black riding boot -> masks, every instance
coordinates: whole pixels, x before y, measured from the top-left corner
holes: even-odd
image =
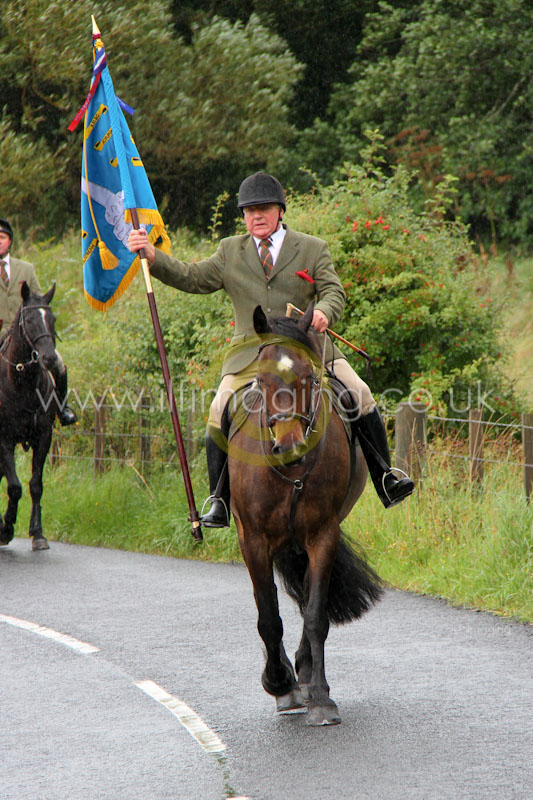
[[[62,364],[60,369],[54,370],[53,375],[56,385],[57,411],[58,418],[62,426],[74,424],[77,420],[77,416],[67,403],[68,391],[68,380],[66,367]]]
[[[359,418],[355,424],[360,444],[368,466],[369,472],[377,493],[381,501],[386,508],[395,505],[410,495],[414,489],[414,483],[409,477],[398,479],[391,469],[389,451],[386,430],[377,406],[373,411]]]
[[[208,433],[206,437],[206,451],[210,491],[211,507],[209,513],[201,517],[201,525],[207,527],[230,527],[230,495],[229,476],[227,462],[227,454],[222,450],[218,446]]]

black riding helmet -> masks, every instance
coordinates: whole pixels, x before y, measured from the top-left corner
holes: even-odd
[[[9,222],[5,219],[0,218],[0,232],[6,233],[10,238],[12,242],[13,240],[13,231]]]
[[[260,205],[272,203],[279,204],[285,212],[286,208],[285,195],[282,187],[279,181],[272,176],[261,172],[257,172],[243,180],[239,188],[238,201],[238,209],[242,209],[248,206]]]

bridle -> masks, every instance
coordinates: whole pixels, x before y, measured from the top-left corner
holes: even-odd
[[[256,381],[259,387],[261,428],[263,419],[272,441],[275,437],[272,429],[276,422],[297,419],[305,424],[304,441],[307,443],[311,433],[317,433],[316,423],[321,404],[323,390],[321,383],[316,374],[312,371],[309,377],[311,381],[311,391],[306,414],[293,411],[270,414],[267,407],[264,393],[262,389],[262,379],[256,376]],[[290,507],[289,518],[289,531],[294,534],[294,519],[297,501],[304,487],[305,481],[317,463],[325,442],[325,427],[319,441],[313,450],[314,457],[308,465],[303,475],[298,478],[293,478],[281,471],[279,465],[266,450],[264,437],[259,437],[262,455],[270,469],[282,480],[292,486],[293,490]],[[274,340],[261,345],[259,352],[265,347],[275,344],[286,343]],[[300,466],[299,462],[284,464],[285,468]]]
[[[262,398],[261,405],[261,411],[264,416],[271,439],[274,440],[273,428],[276,422],[283,422],[293,419],[297,419],[305,423],[306,427],[304,434],[304,440],[306,441],[311,433],[316,432],[315,425],[322,392],[321,380],[317,377],[316,373],[312,370],[309,376],[302,380],[304,381],[311,380],[311,391],[308,406],[307,413],[301,413],[296,411],[282,412],[270,414],[267,407],[261,384],[263,383],[262,378],[256,377],[256,382],[260,389],[260,393]],[[258,349],[258,357],[266,347],[273,346],[286,345],[286,339],[280,338],[278,339],[274,338],[260,345]]]
[[[297,419],[305,424],[304,439],[306,441],[311,433],[316,432],[315,424],[322,390],[318,379],[313,371],[308,379],[311,381],[311,391],[309,400],[307,413],[301,413],[296,411],[282,412],[270,414],[266,405],[263,392],[261,392],[262,399],[261,410],[265,418],[266,426],[269,431],[271,439],[274,440],[273,428],[276,422],[285,422],[293,419]],[[257,383],[261,387],[262,379],[256,378]]]
[[[39,359],[39,353],[35,348],[36,342],[43,338],[50,338],[55,346],[55,335],[50,333],[48,329],[43,333],[39,334],[32,339],[27,332],[24,312],[35,309],[48,309],[49,305],[27,305],[20,308],[18,326],[23,338],[31,349],[31,355],[29,360],[25,362],[11,362],[4,354],[9,342],[11,334],[8,334],[0,349],[0,356],[5,362],[14,367],[19,372],[24,371],[25,367],[31,365],[38,363]]]

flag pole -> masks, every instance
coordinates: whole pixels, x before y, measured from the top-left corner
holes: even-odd
[[[148,263],[145,250],[141,249],[139,253],[156,342],[162,370],[176,443],[190,512],[189,519],[192,523],[191,534],[194,540],[198,542],[203,540],[201,526],[198,512],[196,508],[193,490],[188,465],[172,384],[164,342],[154,295]],[[137,207],[130,207],[130,211],[133,228],[137,230],[140,228]],[[100,31],[92,14],[93,37],[100,37]]]
[[[165,385],[180,463],[182,471],[189,508],[190,514],[189,518],[192,523],[191,534],[195,541],[202,541],[203,537],[198,512],[196,508],[192,484],[177,410],[163,337],[156,305],[148,262],[144,248],[142,248],[139,253],[153,327]],[[139,230],[140,227],[136,208],[131,208],[130,212],[134,230]]]

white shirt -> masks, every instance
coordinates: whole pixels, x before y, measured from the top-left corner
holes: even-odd
[[[269,248],[272,256],[273,265],[275,265],[278,256],[287,230],[281,225],[280,225],[279,229],[269,236],[271,243]],[[254,240],[259,254],[260,252],[260,245],[261,239],[254,236]]]

